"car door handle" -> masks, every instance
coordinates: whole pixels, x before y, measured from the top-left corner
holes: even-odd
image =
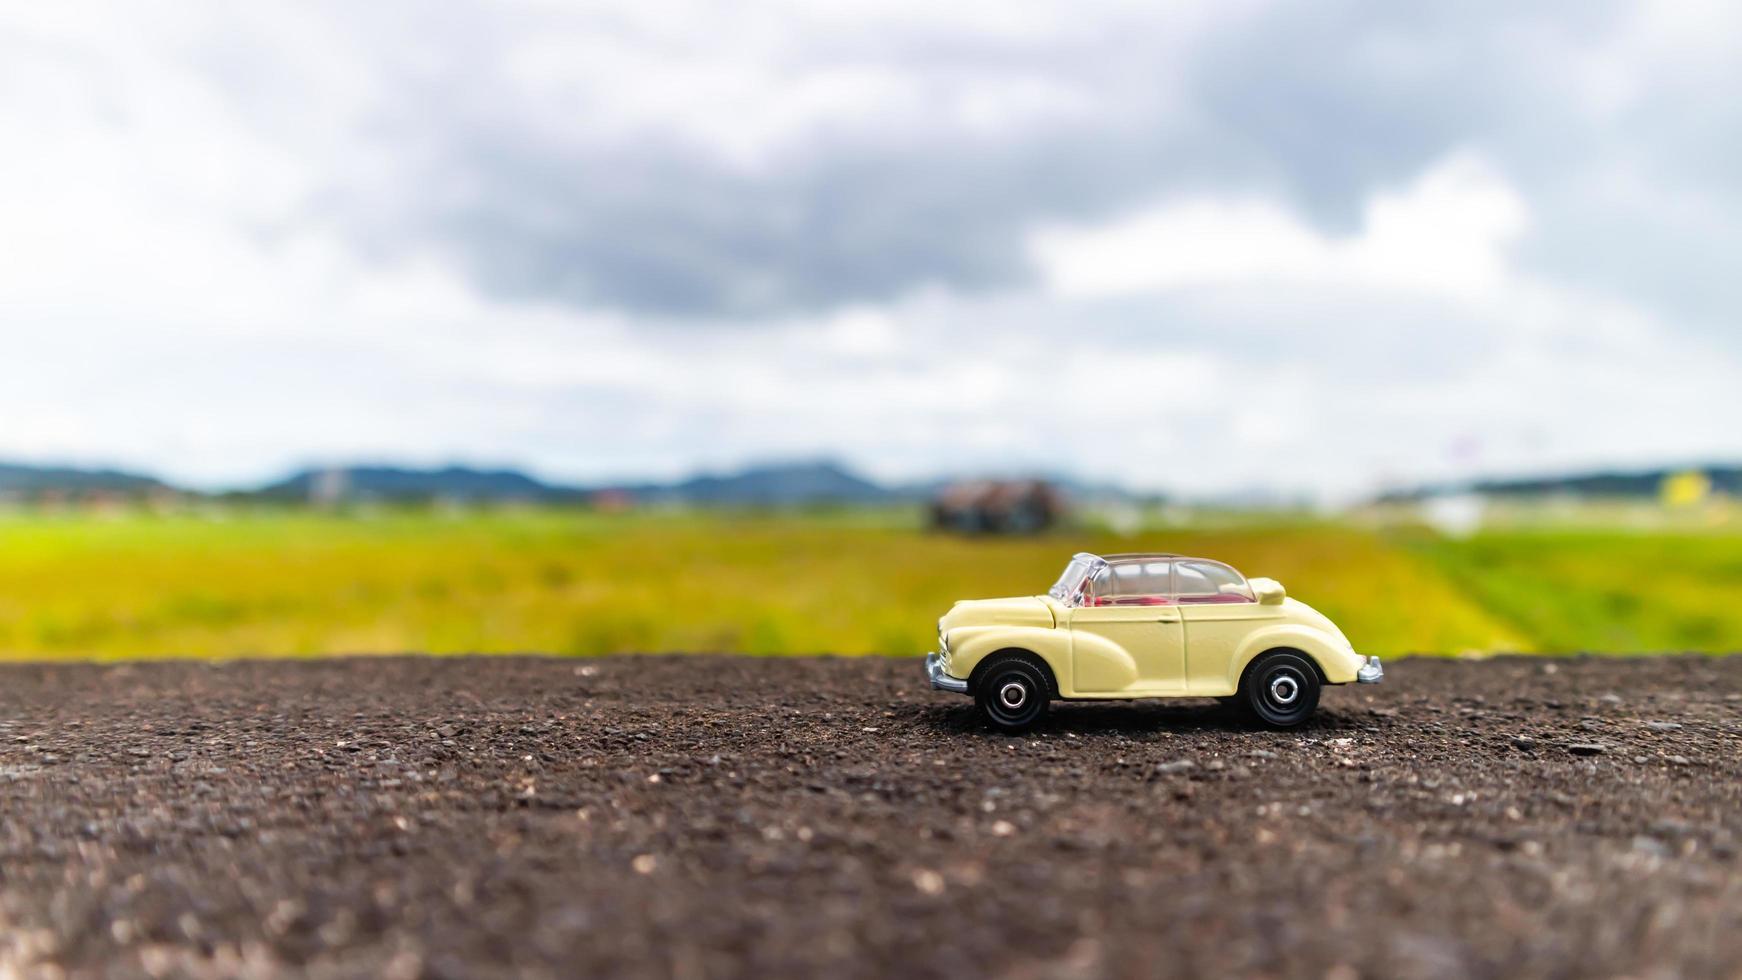
[[[1177,612],[1173,613],[1166,613],[1158,614],[1157,621],[1165,623],[1176,622],[1180,620],[1180,615]]]

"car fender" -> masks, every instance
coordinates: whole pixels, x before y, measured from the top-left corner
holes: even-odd
[[[950,650],[949,673],[953,676],[966,679],[987,656],[1005,649],[1017,649],[1029,652],[1043,660],[1052,672],[1059,693],[1070,692],[1072,683],[1070,670],[1069,635],[1066,631],[1051,627],[1018,627],[987,626],[983,627],[960,627],[950,631],[948,637]]]
[[[1297,650],[1312,658],[1329,684],[1353,683],[1363,659],[1337,637],[1325,631],[1304,625],[1288,623],[1275,625],[1254,631],[1243,640],[1230,664],[1229,686],[1236,690],[1243,673],[1254,658],[1270,650],[1282,648]]]

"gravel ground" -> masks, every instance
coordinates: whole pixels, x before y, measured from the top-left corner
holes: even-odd
[[[0,667],[0,974],[427,976],[1422,976],[1742,976],[1742,657],[1392,662],[1383,686],[1329,690],[1315,724],[1288,735],[1251,730],[1210,702],[1060,706],[1042,731],[1015,739],[981,730],[966,698],[922,690],[916,660],[640,657],[585,661],[531,658],[405,658],[216,664],[28,665]]]

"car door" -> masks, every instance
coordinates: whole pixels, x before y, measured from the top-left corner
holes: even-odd
[[[1237,679],[1230,679],[1232,661],[1244,639],[1254,629],[1281,617],[1280,607],[1259,605],[1241,573],[1222,563],[1203,560],[1177,560],[1174,569],[1175,601],[1183,619],[1185,637],[1187,688],[1190,694],[1202,696],[1224,696],[1233,694]]]
[[[1086,693],[1167,694],[1182,693],[1186,690],[1184,636],[1180,611],[1170,598],[1170,563],[1164,560],[1114,562],[1094,581],[1086,602],[1071,612],[1073,668],[1076,690]]]

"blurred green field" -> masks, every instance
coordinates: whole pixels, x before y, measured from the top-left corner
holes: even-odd
[[[420,651],[443,653],[525,651],[589,654],[626,651],[730,651],[754,653],[916,653],[933,643],[935,618],[956,598],[1044,591],[1072,551],[1170,550],[1222,558],[1252,575],[1270,575],[1335,619],[1362,650],[1374,653],[1597,650],[1742,649],[1742,535],[1722,534],[1506,530],[1463,539],[1306,521],[1242,522],[1215,529],[1164,529],[1128,535],[1088,532],[1010,540],[970,540],[915,531],[910,514],[888,513],[761,517],[694,514],[600,514],[564,511],[319,513],[222,511],[204,515],[13,515],[0,517],[0,656],[16,659],[157,656],[219,657]]]
[[[1678,530],[1576,529],[1513,529],[1451,540],[1423,535],[1412,536],[1407,546],[1439,567],[1454,587],[1532,640],[1533,648],[1554,651],[1742,651],[1742,534]]]

